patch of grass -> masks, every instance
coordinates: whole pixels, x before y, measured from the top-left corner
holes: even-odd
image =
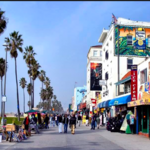
[[[7,123],[8,124],[16,123],[14,124],[18,125],[22,125],[23,119],[24,121],[24,118],[20,118],[20,122],[19,122],[17,117],[6,117]],[[0,124],[1,122],[1,116],[0,118]]]

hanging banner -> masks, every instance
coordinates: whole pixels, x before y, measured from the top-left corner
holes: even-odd
[[[131,101],[134,101],[138,99],[137,96],[137,84],[138,86],[137,81],[137,65],[132,65],[131,68]]]

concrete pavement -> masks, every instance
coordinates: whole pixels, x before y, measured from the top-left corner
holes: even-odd
[[[75,131],[75,135],[71,135],[70,129],[67,130],[70,131],[66,134],[62,133],[62,134],[58,133],[58,128],[56,127],[51,127],[50,129],[42,131],[42,133],[40,134],[34,135],[29,138],[29,139],[24,141],[20,143],[6,143],[9,145],[5,146],[2,144],[4,143],[0,144],[0,150],[26,150],[24,149],[33,150],[62,150],[149,150],[150,146],[150,140],[144,137],[135,135],[129,135],[118,133],[112,133],[106,130],[105,129],[104,127],[98,130],[90,130],[90,127],[85,127],[83,124],[81,127],[77,127]]]

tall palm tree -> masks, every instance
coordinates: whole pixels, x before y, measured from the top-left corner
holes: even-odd
[[[1,8],[0,10],[0,34],[2,34],[6,28],[7,24],[7,20],[4,16],[5,11],[1,11]]]
[[[23,59],[24,59],[26,63],[28,68],[29,68],[28,75],[29,73],[30,83],[32,84],[31,72],[30,74],[31,70],[31,64],[35,61],[34,57],[36,54],[34,51],[33,47],[31,46],[27,46],[26,45],[24,54]],[[33,98],[32,93],[32,91],[30,96],[31,98],[31,102],[32,100],[32,96]],[[33,90],[32,88],[31,91]]]
[[[30,82],[27,86],[27,91],[29,95],[30,107],[31,105],[31,97],[30,99],[31,95],[32,85]]]
[[[27,80],[26,82],[25,78],[21,78],[20,81],[20,86],[22,87],[23,91],[24,103],[24,105],[23,108],[25,114],[25,93],[24,88],[25,88],[27,84]]]
[[[33,89],[32,93],[33,91],[33,96],[31,106],[33,109],[34,105],[34,82],[39,75],[40,71],[39,73],[39,68],[41,67],[37,61],[35,59],[31,65],[31,72],[30,72],[33,82]]]
[[[29,100],[27,105],[28,105],[30,111],[31,104],[31,101]]]
[[[22,47],[23,43],[22,35],[18,34],[20,33],[15,31],[11,33],[10,36],[10,44],[9,42],[10,48],[10,54],[13,59],[14,57],[15,63],[15,67],[16,83],[17,99],[17,103],[18,117],[19,122],[20,120],[20,113],[19,98],[19,94],[18,85],[17,70],[17,61],[18,51],[22,53],[23,51]]]
[[[3,105],[2,101],[3,89],[3,77],[5,73],[5,60],[2,58],[0,58],[0,71],[1,85],[1,118],[2,116],[2,107]]]
[[[51,102],[53,95],[53,89],[50,85],[46,90],[47,91],[46,95],[47,94],[46,96],[48,104],[48,111],[51,107]]]
[[[45,79],[44,85],[45,83],[46,88],[48,88],[50,84],[50,80],[47,76]]]
[[[40,96],[43,101],[47,100],[46,99],[46,89],[41,89]]]
[[[39,79],[42,83],[42,90],[43,88],[43,84],[45,80],[45,76],[46,74],[44,70],[41,70],[38,77],[39,77]]]
[[[39,79],[42,83],[42,88],[40,89],[43,89],[43,82],[44,84],[46,74],[44,70],[41,70],[38,77],[39,77]],[[40,101],[41,103],[41,99],[40,97]]]

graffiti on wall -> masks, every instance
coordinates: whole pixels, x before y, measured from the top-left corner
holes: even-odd
[[[115,27],[115,55],[117,55],[118,51],[118,33],[119,35],[119,55],[123,55],[140,56],[150,56],[150,28],[132,27],[124,26],[120,26],[119,33],[117,27]]]

